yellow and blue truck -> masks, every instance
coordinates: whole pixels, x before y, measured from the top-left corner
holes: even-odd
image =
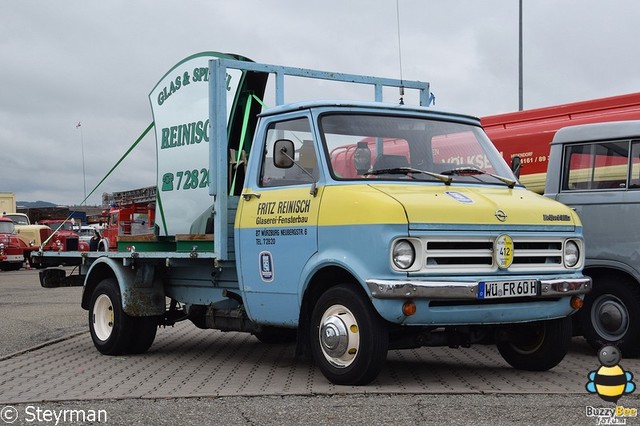
[[[265,343],[297,342],[297,354],[310,354],[326,378],[335,384],[364,385],[374,380],[384,366],[388,350],[429,346],[467,347],[472,344],[495,344],[505,360],[516,369],[543,371],[555,367],[567,353],[572,335],[570,316],[579,309],[592,281],[582,274],[585,250],[579,217],[564,205],[531,192],[520,185],[475,118],[429,108],[429,83],[380,78],[254,63],[240,56],[206,52],[186,58],[167,72],[150,94],[156,132],[158,177],[154,227],[152,235],[124,235],[118,238],[118,252],[37,253],[33,262],[56,264],[60,257],[74,258],[80,273],[69,275],[57,268],[44,268],[39,279],[44,287],[84,285],[81,305],[89,311],[89,326],[96,349],[107,355],[144,353],[153,343],[157,327],[188,319],[199,328],[249,332]],[[370,88],[375,98],[370,102],[337,100],[284,103],[284,84],[292,78],[297,82],[310,80]],[[383,102],[383,92],[395,87],[416,92],[419,105]],[[270,89],[276,105],[268,109],[263,99]]]

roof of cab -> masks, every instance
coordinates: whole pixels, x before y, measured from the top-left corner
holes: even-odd
[[[572,142],[581,142],[616,139],[635,137],[640,137],[640,120],[632,120],[628,121],[622,121],[595,123],[563,127],[557,131],[551,143],[552,144],[558,144]]]
[[[474,124],[480,124],[479,118],[474,116],[464,114],[447,112],[427,107],[411,105],[376,102],[343,101],[341,100],[317,100],[315,101],[305,101],[285,104],[273,107],[263,111],[259,116],[267,116],[295,111],[305,109],[324,109],[347,110],[378,111],[398,112],[424,114],[431,116],[434,118],[452,119],[470,122]]]

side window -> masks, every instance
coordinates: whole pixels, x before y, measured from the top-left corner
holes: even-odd
[[[629,188],[633,188],[636,189],[640,188],[640,141],[632,141],[630,165]]]
[[[564,175],[562,189],[566,191],[577,190],[590,190],[623,189],[627,187],[629,141],[617,141],[615,142],[605,142],[590,144],[570,145],[565,148],[564,167]]]
[[[307,118],[292,120],[272,123],[267,130],[260,179],[260,186],[269,187],[311,183],[318,178],[318,166],[314,144],[309,122]],[[281,139],[288,139],[293,141],[295,150],[294,159],[296,164],[289,168],[278,168],[274,165],[273,156],[275,142]]]

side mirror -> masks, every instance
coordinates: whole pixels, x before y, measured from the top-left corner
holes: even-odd
[[[516,177],[518,178],[520,177],[521,163],[521,158],[517,155],[512,158],[511,163],[511,169]]]
[[[368,142],[361,141],[357,143],[357,147],[354,154],[354,163],[356,171],[358,175],[362,175],[370,169],[371,165],[371,152],[368,146]]]
[[[274,146],[273,163],[276,168],[291,168],[294,163],[295,150],[293,141],[286,139],[280,139],[275,142]]]

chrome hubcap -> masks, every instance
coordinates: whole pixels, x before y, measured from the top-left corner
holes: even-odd
[[[328,362],[335,367],[340,368],[345,368],[351,365],[356,358],[359,350],[360,340],[359,326],[354,315],[347,307],[340,305],[333,305],[326,310],[322,316],[320,323],[318,338],[323,355]]]
[[[339,357],[343,355],[347,349],[348,345],[348,336],[346,327],[339,317],[335,316],[330,316],[324,320],[321,330],[321,341],[324,352],[331,357]]]

